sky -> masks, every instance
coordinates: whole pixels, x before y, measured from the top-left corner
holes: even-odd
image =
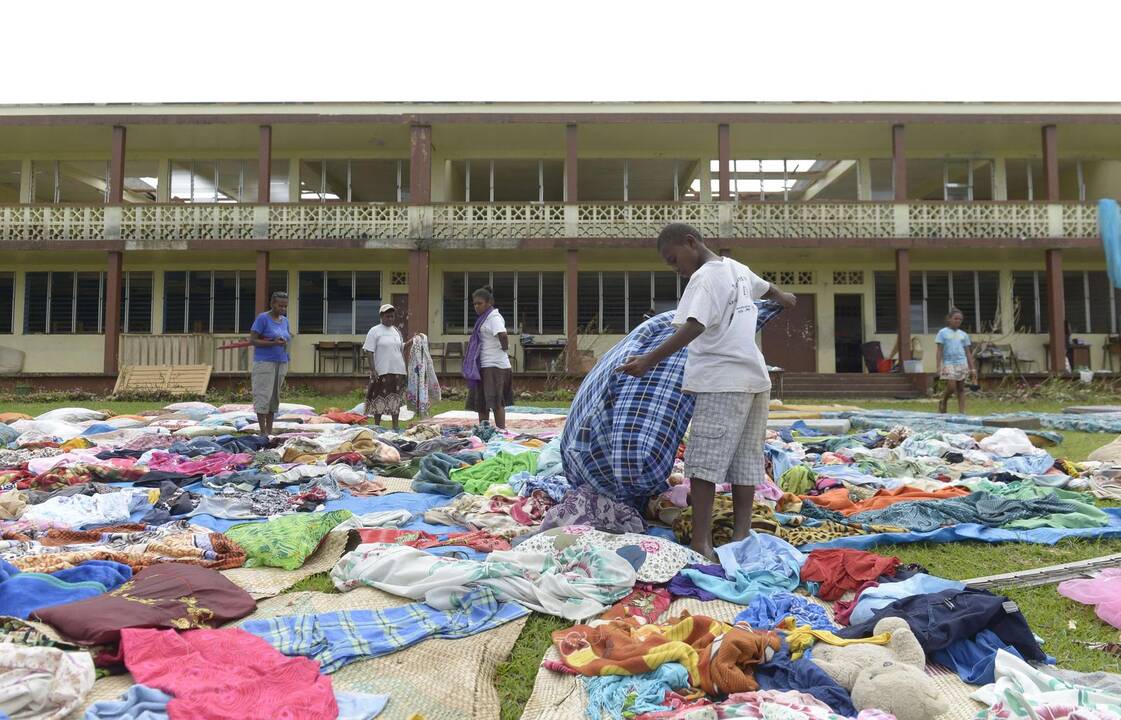
[[[1121,96],[1117,34],[1121,19],[1121,2],[1006,0],[832,0],[688,0],[635,2],[631,0],[415,0],[397,3],[347,0],[213,0],[129,2],[19,2],[5,3],[3,15],[5,74],[0,86],[0,103],[429,101],[1119,101]]]

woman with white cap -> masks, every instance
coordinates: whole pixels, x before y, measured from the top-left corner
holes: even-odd
[[[379,312],[381,322],[368,331],[363,347],[369,361],[370,379],[366,392],[364,413],[380,424],[383,415],[389,415],[392,421],[393,431],[399,431],[399,414],[403,401],[402,392],[404,388],[406,376],[405,353],[407,344],[396,326],[396,311],[392,304],[383,304]]]

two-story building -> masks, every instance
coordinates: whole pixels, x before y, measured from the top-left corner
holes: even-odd
[[[933,371],[934,338],[950,305],[960,307],[974,339],[1012,347],[1026,371],[1043,372],[1065,358],[1064,325],[1089,345],[1090,366],[1109,370],[1116,362],[1119,298],[1108,280],[1097,225],[1096,199],[1121,196],[1121,104],[704,103],[446,104],[309,104],[0,106],[0,345],[28,377],[113,375],[122,364],[211,363],[217,373],[244,373],[247,352],[214,349],[244,335],[272,289],[290,292],[293,376],[353,371],[351,348],[374,322],[381,302],[392,302],[407,315],[410,332],[426,331],[452,372],[473,320],[469,293],[490,284],[512,331],[516,368],[541,371],[555,361],[561,340],[582,352],[567,354],[573,371],[611,346],[649,311],[674,306],[683,282],[661,263],[652,240],[665,223],[681,220],[698,226],[711,245],[799,295],[801,302],[763,334],[767,360],[792,372],[861,372],[861,343],[876,340],[905,359],[922,349],[925,368]]]

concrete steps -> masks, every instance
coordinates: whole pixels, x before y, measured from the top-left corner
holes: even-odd
[[[787,399],[806,398],[829,398],[857,400],[861,398],[894,399],[914,399],[922,396],[909,376],[901,374],[866,374],[786,373],[783,379],[783,397]]]

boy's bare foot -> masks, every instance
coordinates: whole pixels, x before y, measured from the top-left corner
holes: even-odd
[[[717,562],[717,558],[711,543],[702,543],[694,542],[690,544],[690,548],[707,559],[712,562]]]
[[[733,533],[732,537],[730,542],[738,542],[743,540],[747,538],[750,532],[751,531],[747,531],[742,533]]]

